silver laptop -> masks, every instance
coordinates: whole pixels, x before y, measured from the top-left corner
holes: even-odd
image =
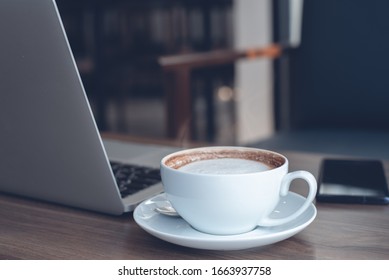
[[[176,149],[166,147],[130,144],[113,141],[102,141],[95,123],[55,2],[51,0],[0,0],[0,191],[110,214],[119,214],[133,210],[135,206],[145,199],[162,191],[162,186],[157,179],[160,158]],[[136,191],[129,191],[123,196],[120,192],[118,184],[111,167],[110,161],[153,167],[157,170],[147,169],[140,172],[153,174],[155,181],[149,181],[148,186],[143,188],[138,183]]]

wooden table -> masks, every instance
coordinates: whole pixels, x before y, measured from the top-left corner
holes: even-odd
[[[0,194],[0,259],[155,259],[226,259],[230,260],[237,259],[389,259],[389,206],[326,204],[316,204],[318,214],[314,222],[300,233],[284,241],[272,245],[239,251],[214,251],[193,249],[171,244],[153,237],[144,231],[135,223],[131,213],[116,217],[61,206],[4,194]],[[292,170],[301,169],[308,170],[317,175],[319,164],[324,155],[296,153],[283,153],[289,157]],[[293,186],[297,192],[302,192],[301,186]],[[389,175],[389,164],[385,163],[387,175]]]

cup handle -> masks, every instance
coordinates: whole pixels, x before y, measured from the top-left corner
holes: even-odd
[[[311,204],[315,197],[317,188],[317,183],[315,177],[310,173],[306,171],[295,171],[285,175],[281,183],[280,196],[285,196],[288,194],[291,182],[294,180],[299,178],[304,180],[308,183],[309,191],[304,203],[302,205],[297,211],[290,215],[284,218],[280,218],[276,219],[267,217],[260,221],[258,225],[261,226],[277,226],[291,221],[295,219],[303,213]]]

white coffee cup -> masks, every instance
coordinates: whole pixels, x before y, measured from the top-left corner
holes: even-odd
[[[316,193],[317,184],[313,175],[306,171],[297,171],[288,173],[288,161],[286,157],[275,152],[253,148],[239,147],[205,147],[180,151],[164,157],[161,161],[161,171],[162,181],[167,198],[180,215],[184,219],[194,228],[205,233],[223,235],[238,234],[250,231],[259,226],[275,226],[287,223],[295,219],[300,215],[311,205]],[[298,210],[284,218],[274,219],[269,217],[282,197],[288,194],[291,182],[298,178],[305,180],[308,184],[309,192],[304,202]]]

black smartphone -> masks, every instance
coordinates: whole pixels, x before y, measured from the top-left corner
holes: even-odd
[[[316,199],[319,202],[351,203],[368,204],[389,204],[389,192],[387,183],[382,162],[378,160],[357,160],[335,159],[324,159],[322,162],[319,175],[318,188]]]

